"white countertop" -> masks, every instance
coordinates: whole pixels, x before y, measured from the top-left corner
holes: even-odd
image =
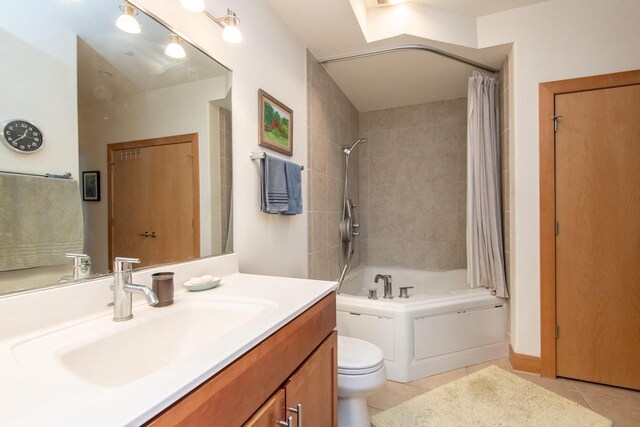
[[[236,273],[224,276],[220,287],[202,292],[187,292],[176,280],[176,302],[212,295],[230,299],[247,297],[271,301],[270,305],[257,316],[224,337],[223,344],[208,345],[183,357],[176,362],[131,383],[115,387],[99,387],[88,382],[78,381],[74,384],[34,374],[20,365],[14,354],[15,346],[37,336],[61,330],[72,324],[94,321],[102,316],[111,316],[112,310],[107,309],[46,327],[2,338],[0,342],[0,425],[99,426],[139,425],[156,415],[300,314],[332,291],[335,286],[334,282],[252,275]],[[134,319],[127,322],[136,322],[136,311],[139,318],[144,318],[144,310],[152,310],[156,313],[164,308],[151,308],[138,301],[133,307]],[[132,364],[145,364],[145,360],[131,360]]]

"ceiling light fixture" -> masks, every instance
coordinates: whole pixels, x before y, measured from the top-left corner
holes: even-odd
[[[222,36],[224,40],[230,43],[240,43],[243,38],[238,26],[240,24],[240,20],[234,12],[227,8],[227,15],[221,18],[221,21],[223,25],[223,29]]]
[[[137,34],[141,32],[141,28],[140,25],[135,17],[138,13],[136,9],[132,6],[126,3],[120,5],[119,8],[123,13],[116,21],[115,25],[121,30],[128,33],[133,34]]]
[[[188,11],[196,13],[203,13],[223,29],[222,36],[225,41],[231,43],[239,43],[244,39],[239,28],[240,20],[232,10],[228,8],[226,16],[216,17],[210,14],[206,9],[204,0],[180,0],[182,7]],[[393,2],[398,0],[389,0]]]
[[[204,0],[181,0],[181,4],[183,8],[190,12],[197,13],[203,12],[205,9],[205,5]]]
[[[169,41],[165,49],[165,54],[170,57],[174,58],[179,59],[185,58],[186,54],[185,50],[181,43],[182,43],[182,39],[178,36],[174,34],[170,34],[168,37]]]

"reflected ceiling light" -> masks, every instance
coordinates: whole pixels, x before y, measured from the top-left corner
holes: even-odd
[[[134,7],[130,5],[125,3],[120,5],[119,8],[123,13],[116,21],[116,27],[125,32],[133,34],[137,34],[141,32],[141,28],[140,25],[135,17],[138,13]]]
[[[165,49],[165,54],[170,57],[174,58],[179,59],[185,58],[186,54],[185,50],[181,43],[182,43],[182,39],[178,36],[174,34],[170,34],[168,37],[169,41]]]
[[[203,12],[205,9],[205,5],[204,0],[181,0],[181,3],[182,7],[188,11],[196,13]]]

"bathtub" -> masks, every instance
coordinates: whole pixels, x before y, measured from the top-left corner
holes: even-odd
[[[469,288],[466,283],[466,270],[436,272],[387,267],[364,266],[356,269],[347,276],[337,297],[337,324],[339,334],[371,341],[383,350],[388,380],[408,382],[450,370],[506,356],[505,328],[506,324],[505,300],[494,296],[485,288]],[[374,284],[375,274],[391,274],[393,283],[393,299],[383,299],[383,283]],[[409,292],[410,297],[405,299],[398,298],[400,286],[414,286]],[[369,299],[367,288],[376,288],[378,300]]]

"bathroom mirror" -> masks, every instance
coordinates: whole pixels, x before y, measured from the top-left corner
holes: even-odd
[[[0,207],[0,296],[110,273],[114,256],[141,258],[138,268],[231,252],[231,71],[131,3],[120,0],[3,0],[0,4],[0,58],[3,68],[0,81]],[[66,253],[85,254],[89,257],[65,257]]]

